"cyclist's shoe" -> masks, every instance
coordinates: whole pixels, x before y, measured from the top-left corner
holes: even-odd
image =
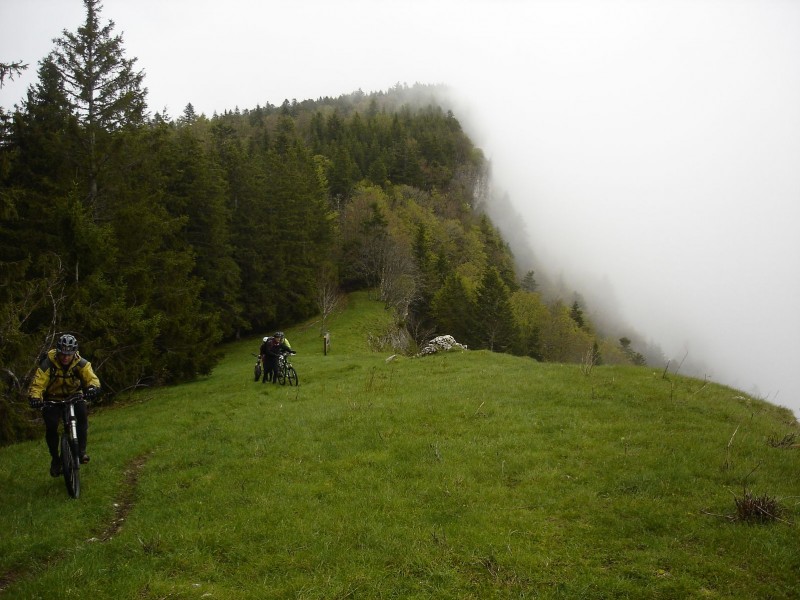
[[[62,473],[62,467],[60,458],[56,457],[51,458],[50,473],[51,477],[59,477]]]
[[[90,456],[84,453],[80,458],[80,464],[86,464],[90,462]]]

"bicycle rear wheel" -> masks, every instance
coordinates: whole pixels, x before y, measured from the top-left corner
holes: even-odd
[[[298,377],[296,371],[293,367],[288,367],[286,374],[286,379],[290,386],[299,386]]]
[[[260,379],[262,372],[262,367],[260,362],[259,362],[255,364],[254,373],[254,379],[256,382]]]
[[[79,498],[80,494],[80,483],[79,460],[67,434],[62,434],[61,441],[61,455],[63,475],[68,493],[73,498]]]

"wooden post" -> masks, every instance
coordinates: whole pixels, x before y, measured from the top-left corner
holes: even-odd
[[[323,335],[323,351],[325,356],[327,356],[330,345],[330,333],[326,331]]]

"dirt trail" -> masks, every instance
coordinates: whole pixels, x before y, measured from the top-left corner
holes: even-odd
[[[121,489],[114,503],[114,513],[112,518],[103,528],[99,534],[87,540],[87,542],[107,542],[119,533],[127,517],[134,508],[136,491],[141,471],[149,456],[148,453],[137,457],[130,461],[125,470]],[[34,570],[30,567],[18,566],[0,574],[0,595],[16,582],[33,574]],[[58,563],[64,556],[64,552],[59,552],[39,562],[37,571],[51,567]]]

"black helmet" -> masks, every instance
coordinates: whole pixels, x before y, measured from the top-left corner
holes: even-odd
[[[281,331],[277,331],[274,335],[275,338],[283,339],[285,337],[283,332]]]
[[[62,354],[73,354],[77,352],[78,348],[78,341],[73,335],[69,334],[63,334],[59,339],[56,345],[57,351]]]

